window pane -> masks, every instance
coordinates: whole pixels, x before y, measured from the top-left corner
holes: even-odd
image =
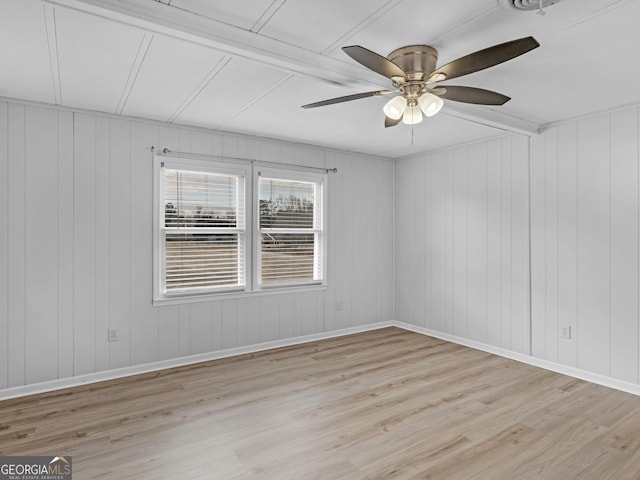
[[[166,291],[190,288],[233,286],[238,285],[239,257],[238,234],[166,234]]]
[[[309,282],[314,280],[314,244],[315,234],[297,234],[273,233],[261,235],[261,283],[265,285],[279,283]]]
[[[165,213],[165,227],[237,227],[238,184],[236,176],[231,176],[181,170],[164,169]]]
[[[307,182],[274,179],[260,177],[259,186],[260,228],[313,228],[314,216],[315,184]]]

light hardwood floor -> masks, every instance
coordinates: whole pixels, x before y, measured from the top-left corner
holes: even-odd
[[[18,399],[0,402],[0,455],[73,455],[74,479],[345,479],[485,479],[489,480],[552,479],[640,479],[640,398],[444,341],[393,328],[379,330]]]

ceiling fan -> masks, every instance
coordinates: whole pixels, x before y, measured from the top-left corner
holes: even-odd
[[[412,125],[421,122],[423,114],[429,118],[439,112],[443,105],[443,99],[466,103],[488,105],[501,105],[509,101],[510,97],[488,90],[472,87],[447,85],[431,86],[433,84],[465,75],[491,67],[515,58],[536,48],[540,45],[533,37],[529,36],[489,47],[464,56],[436,69],[438,53],[435,48],[425,45],[415,45],[403,47],[395,50],[385,57],[358,45],[343,47],[343,51],[362,65],[391,80],[394,88],[390,90],[380,90],[344,96],[304,105],[301,108],[314,108],[374,96],[381,96],[400,93],[385,104],[383,109],[385,116],[385,127],[394,126],[401,122]]]

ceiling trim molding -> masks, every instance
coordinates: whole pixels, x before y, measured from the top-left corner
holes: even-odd
[[[54,95],[54,101],[56,105],[60,105],[62,102],[62,95],[59,60],[58,49],[58,44],[55,15],[55,9],[50,5],[43,5],[44,21],[46,33],[49,58],[52,82],[52,86]]]
[[[387,83],[376,82],[365,68],[301,48],[287,43],[159,2],[152,2],[141,0],[128,0],[126,3],[118,0],[41,0],[46,3],[79,11],[156,33],[161,34],[211,48],[226,54],[247,58],[287,72],[301,74],[325,82],[337,85],[352,87],[388,87]]]
[[[389,84],[359,65],[343,61],[237,27],[159,2],[145,0],[65,0],[41,0],[46,3],[79,11],[149,31],[201,45],[224,53],[250,59],[289,73],[299,74],[325,82],[355,90],[364,89],[388,88]],[[531,135],[539,133],[541,125],[500,112],[477,106],[467,107],[449,102],[447,106],[441,113],[513,133]]]
[[[507,132],[526,135],[528,136],[537,135],[541,132],[541,126],[536,123],[481,106],[476,105],[470,106],[461,103],[447,102],[440,114],[445,114],[479,124],[499,129]]]

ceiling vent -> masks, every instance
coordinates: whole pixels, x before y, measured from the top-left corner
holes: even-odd
[[[500,0],[500,2],[503,6],[520,11],[534,11],[543,9],[560,2],[562,0]]]

